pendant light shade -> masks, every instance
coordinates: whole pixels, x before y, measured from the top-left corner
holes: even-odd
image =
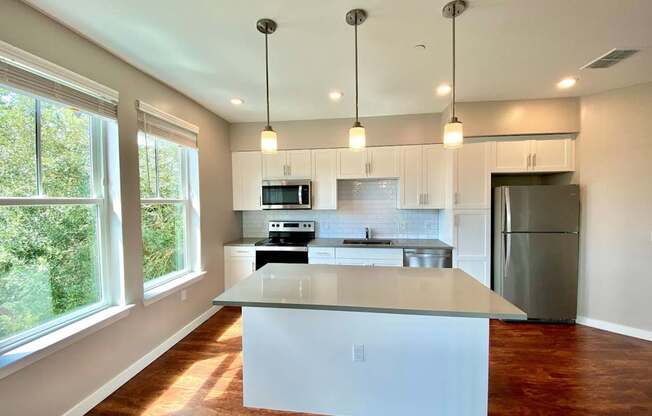
[[[443,142],[446,149],[453,149],[460,148],[463,144],[464,139],[462,122],[457,118],[455,113],[456,97],[456,57],[455,50],[456,46],[455,31],[455,25],[456,17],[463,13],[466,8],[466,2],[463,0],[455,0],[446,4],[442,11],[443,17],[452,19],[452,91],[451,118],[449,122],[445,125]]]
[[[361,9],[353,9],[346,14],[345,19],[348,24],[354,26],[354,36],[355,42],[354,46],[355,52],[355,121],[352,127],[349,131],[349,147],[351,150],[358,151],[363,150],[366,146],[366,135],[365,130],[358,118],[358,45],[357,30],[358,26],[366,20],[367,16],[366,12]]]
[[[261,133],[260,143],[261,153],[273,153],[277,152],[277,135],[275,131],[270,127],[272,126],[267,126]]]
[[[366,146],[366,140],[365,129],[358,121],[349,131],[349,148],[353,150],[363,150]]]
[[[264,18],[257,21],[257,30],[265,35],[265,65],[266,87],[266,107],[267,123],[260,136],[260,148],[262,153],[276,153],[278,148],[277,141],[277,135],[270,124],[269,86],[269,69],[268,46],[268,35],[275,32],[277,25],[273,20]]]

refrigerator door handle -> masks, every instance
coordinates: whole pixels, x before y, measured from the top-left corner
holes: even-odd
[[[510,232],[511,232],[511,203],[510,190],[509,188],[505,188],[505,231]]]
[[[508,266],[510,262],[511,252],[511,234],[504,234],[505,248],[505,253],[503,271],[502,276],[501,295],[503,295],[505,290],[505,282],[507,279],[509,274],[508,271]]]

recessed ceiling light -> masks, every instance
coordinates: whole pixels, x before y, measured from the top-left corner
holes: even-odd
[[[438,95],[442,96],[447,95],[451,92],[451,86],[447,84],[440,84],[437,88],[436,90]]]
[[[230,100],[231,104],[236,105],[236,106],[240,105],[244,103],[244,100],[240,98],[236,97],[235,97]]]
[[[568,77],[563,79],[557,83],[558,88],[565,89],[572,87],[576,84],[577,79],[572,77]]]
[[[329,93],[329,98],[334,101],[337,101],[341,99],[343,95],[344,94],[340,91],[334,90]]]

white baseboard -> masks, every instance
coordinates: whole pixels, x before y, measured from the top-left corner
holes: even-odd
[[[576,318],[576,323],[602,330],[645,340],[652,341],[652,331],[644,330],[610,322],[590,318],[579,316]]]
[[[213,315],[222,307],[220,306],[213,306],[203,313],[155,348],[142,357],[97,390],[93,393],[85,398],[62,415],[64,416],[81,416],[85,414],[124,384],[150,364]]]

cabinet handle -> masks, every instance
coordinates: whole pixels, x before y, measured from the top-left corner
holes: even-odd
[[[533,155],[532,162],[532,166],[533,168],[536,167],[536,156],[537,156],[535,152]]]
[[[287,165],[288,171],[288,176],[291,176],[292,175],[291,170],[291,165]]]
[[[459,215],[455,214],[454,217],[454,226],[457,227],[459,226]]]
[[[255,262],[256,261],[252,262],[251,267],[252,265],[252,272],[255,272],[256,271],[255,266]]]
[[[456,192],[454,194],[454,203],[456,206],[459,202],[459,194],[460,193]]]
[[[528,154],[527,157],[527,168],[529,168],[531,164],[531,158],[532,154]]]

